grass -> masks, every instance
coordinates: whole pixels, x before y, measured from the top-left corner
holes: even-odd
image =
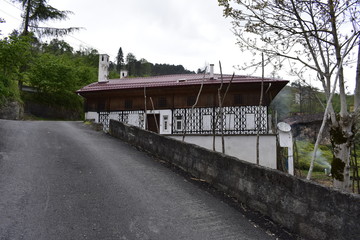
[[[333,181],[332,177],[328,174],[324,174],[326,173],[324,171],[320,172],[318,171],[314,171],[312,174],[311,180],[323,185],[331,187],[333,185]],[[297,172],[302,178],[306,178],[307,174],[308,174],[308,170],[298,170]]]
[[[296,146],[294,149],[294,154],[295,158],[298,157],[295,160],[295,168],[302,170],[308,170],[309,168],[313,152],[314,146],[315,145],[311,143],[306,141],[298,141],[296,142]],[[317,153],[314,165],[314,171],[320,172],[324,172],[324,169],[330,169],[332,158],[332,156],[331,147],[326,145],[320,145],[318,150]]]
[[[325,174],[325,169],[330,170],[331,162],[333,158],[331,150],[331,146],[325,145],[320,145],[315,162],[313,171],[311,179],[316,182],[328,186],[332,186],[333,179],[329,174]],[[294,153],[295,159],[294,157],[296,171],[297,175],[304,178],[307,176],[314,147],[314,144],[306,141],[296,141],[296,148],[294,149]],[[356,150],[356,155],[360,156],[360,146],[358,146]],[[357,158],[358,166],[360,166],[360,157]],[[355,180],[355,192],[357,192],[357,183]],[[351,169],[351,175],[353,175],[353,171]]]

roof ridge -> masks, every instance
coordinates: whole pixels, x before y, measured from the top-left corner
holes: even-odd
[[[219,84],[221,81],[221,74],[214,74],[214,79],[210,79],[209,74],[206,74],[204,79],[204,74],[193,74],[186,73],[184,74],[175,74],[154,76],[131,78],[125,78],[113,79],[105,83],[97,83],[99,82],[92,83],[78,90],[77,92],[96,91],[106,90],[127,89],[137,88],[144,87],[157,87],[176,86],[197,85],[205,79],[204,84]],[[241,75],[234,75],[233,83],[239,84],[240,83],[257,83],[261,82],[262,77],[251,76]],[[289,81],[285,80],[272,78],[264,78],[265,82],[281,82],[286,83]],[[223,74],[223,79],[225,83],[230,82],[230,78],[233,74]]]

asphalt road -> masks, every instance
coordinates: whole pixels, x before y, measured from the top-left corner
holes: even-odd
[[[43,240],[118,239],[122,240],[131,239],[247,239],[275,239],[262,229],[255,226],[238,211],[190,182],[184,177],[170,170],[149,156],[122,142],[103,133],[92,130],[81,122],[41,121],[12,121],[0,120],[0,240],[24,239],[29,240]]]

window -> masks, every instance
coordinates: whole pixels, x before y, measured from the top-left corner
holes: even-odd
[[[125,109],[132,109],[133,106],[132,101],[131,99],[126,99],[125,102]]]
[[[203,115],[202,123],[203,127],[202,125],[202,130],[207,131],[212,130],[212,116],[210,115]]]
[[[255,123],[255,114],[247,114],[245,115],[246,121],[246,129],[248,130],[252,130],[256,128]]]
[[[176,116],[175,119],[175,124],[176,130],[181,131],[183,127],[181,126],[183,125],[182,122],[182,116]]]
[[[159,97],[158,100],[158,107],[166,107],[167,105],[167,101],[166,97]]]
[[[226,114],[226,124],[225,128],[228,130],[234,130],[235,128],[235,114]]]
[[[168,131],[168,115],[164,115],[163,118],[163,129],[164,131]]]

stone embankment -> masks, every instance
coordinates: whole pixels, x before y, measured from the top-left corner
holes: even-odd
[[[24,111],[23,105],[20,103],[16,101],[9,101],[11,102],[7,102],[0,107],[0,119],[14,120],[18,120],[22,119]]]
[[[200,147],[163,136],[132,126],[126,125],[118,121],[110,120],[110,134],[148,152],[153,155],[178,167],[188,172],[197,178],[202,179],[211,184],[216,188],[236,198],[241,202],[269,217],[274,221],[297,233],[306,239],[323,240],[359,239],[360,233],[359,223],[360,209],[360,195],[342,192],[301,179],[292,176],[279,171],[259,166],[219,153],[208,150]]]

